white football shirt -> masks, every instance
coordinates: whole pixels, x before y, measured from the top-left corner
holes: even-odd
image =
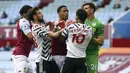
[[[51,61],[52,59],[52,55],[51,42],[51,38],[47,36],[47,35],[49,31],[50,30],[43,25],[35,24],[33,24],[32,31],[32,33],[36,41],[36,42],[38,45],[36,57],[36,62],[39,62],[43,59],[47,61]]]
[[[62,33],[63,36],[67,37],[67,43],[66,41],[67,45],[67,53],[66,57],[77,58],[82,58],[86,57],[86,53],[85,50],[86,52],[86,47],[87,47],[92,37],[93,33],[93,32],[92,28],[86,25],[87,24],[76,23],[75,24],[71,24],[67,27],[65,29]]]

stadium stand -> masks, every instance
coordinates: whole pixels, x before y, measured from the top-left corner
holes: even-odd
[[[59,5],[63,4],[67,6],[68,6],[70,15],[72,15],[68,18],[70,19],[74,19],[75,17],[75,13],[76,9],[80,8],[81,7],[83,3],[88,2],[92,2],[92,0],[81,0],[83,1],[77,0],[66,0],[62,1],[56,0],[52,1],[54,0],[50,0],[51,3],[47,5],[44,7],[43,7],[42,11],[45,15],[45,19],[48,21],[50,20],[54,21],[57,20],[56,9]],[[5,20],[0,20],[0,23],[3,24],[9,24],[11,21],[11,25],[13,23],[15,24],[16,21],[15,20],[21,17],[19,16],[18,12],[20,7],[26,4],[28,4],[32,6],[39,6],[43,1],[40,2],[40,0],[25,0],[27,1],[22,0],[19,0],[15,1],[0,1],[1,6],[0,11],[1,9],[0,14],[0,16],[5,9],[5,12],[10,16]],[[119,16],[119,15],[125,11],[125,8],[130,6],[128,1],[130,0],[120,0],[119,4],[120,2],[121,4],[121,8],[117,9],[113,9],[113,7],[115,3],[115,1],[113,0],[111,0],[109,4],[105,4],[104,7],[100,8],[99,7],[95,14],[97,18],[103,22],[104,24],[108,24],[107,23],[110,17],[112,17],[114,19]],[[97,4],[98,6],[98,2],[94,2],[96,6]],[[49,18],[51,17],[51,19]],[[51,13],[51,16],[50,15]]]
[[[0,0],[0,16],[1,18],[2,13],[5,11],[8,16],[8,17],[4,19],[0,18],[0,51],[1,55],[0,56],[0,73],[14,73],[13,70],[11,59],[11,55],[12,51],[7,52],[3,51],[3,47],[7,41],[11,41],[11,45],[13,45],[13,47],[16,43],[16,35],[15,30],[16,30],[15,26],[18,19],[21,18],[19,14],[19,10],[22,6],[27,4],[33,6],[33,7],[38,6],[40,7],[46,21],[54,21],[58,20],[57,9],[57,7],[63,4],[67,6],[69,10],[69,20],[73,20],[75,19],[75,15],[76,9],[81,8],[82,4],[86,2],[92,2],[98,7],[98,4],[101,4],[101,7],[100,7],[96,10],[95,15],[105,26],[105,42],[103,46],[100,48],[105,48],[103,51],[103,52],[106,51],[106,48],[114,47],[129,47],[130,35],[128,32],[130,32],[129,26],[130,12],[126,12],[125,8],[129,9],[130,5],[130,4],[129,0],[46,0],[48,1],[44,0]],[[121,5],[119,8],[115,9],[113,8],[115,4],[115,3],[119,3]],[[109,21],[110,17],[113,21],[114,19],[114,22],[112,21],[113,24],[109,25],[108,21]],[[34,57],[34,52],[35,51],[31,52],[31,60],[32,58],[34,62],[34,60],[33,55]],[[118,42],[122,42],[126,45],[121,45],[123,44]],[[111,32],[113,31],[114,33],[112,34]],[[123,39],[119,39],[122,37],[123,37]],[[33,63],[34,67],[36,66]],[[114,73],[115,72],[110,72],[112,73]],[[127,21],[125,20],[126,18],[127,20]],[[123,29],[120,28],[124,27],[123,28]],[[105,72],[108,73],[110,73],[109,72]],[[116,30],[117,32],[114,31]],[[123,72],[125,73],[124,70]],[[112,43],[113,41],[113,45]],[[102,49],[101,51],[102,53]],[[101,73],[103,73],[102,71]],[[124,20],[126,21],[123,21]],[[12,25],[14,26],[11,26]],[[125,26],[122,26],[123,25]],[[112,27],[114,28],[111,28]],[[10,38],[7,38],[8,37]],[[127,38],[129,39],[126,39]],[[128,44],[125,44],[126,43]],[[13,48],[12,49],[13,51]],[[116,50],[115,51],[116,53]],[[7,57],[4,57],[5,56]]]

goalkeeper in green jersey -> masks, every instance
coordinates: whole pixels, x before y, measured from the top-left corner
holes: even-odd
[[[85,23],[93,28],[94,32],[94,33],[93,37],[88,46],[86,52],[87,56],[86,54],[86,63],[88,67],[88,73],[98,73],[98,54],[100,46],[102,46],[104,42],[104,25],[96,18],[95,18],[94,14],[96,9],[95,5],[92,3],[87,3],[83,4],[82,8],[88,13],[88,17],[85,22]]]

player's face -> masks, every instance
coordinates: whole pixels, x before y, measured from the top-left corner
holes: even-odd
[[[37,19],[39,22],[43,22],[44,20],[43,19],[43,15],[38,9],[36,12]]]
[[[67,20],[68,18],[68,9],[65,7],[61,8],[61,9],[59,13],[60,18],[63,20]]]
[[[89,5],[85,5],[83,8],[88,14],[89,16],[92,12],[93,14],[93,12]]]
[[[76,18],[75,19],[77,24],[78,22],[78,16],[76,14]]]

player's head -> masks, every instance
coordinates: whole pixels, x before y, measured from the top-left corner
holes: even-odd
[[[84,4],[83,4],[82,8],[89,14],[87,15],[94,14],[96,10],[96,9],[95,5],[92,3],[86,3]]]
[[[26,17],[27,15],[27,13],[32,7],[28,5],[24,5],[20,10],[19,12],[21,16]]]
[[[57,12],[59,16],[60,21],[61,20],[65,20],[65,22],[68,18],[68,10],[67,6],[63,5],[62,5],[57,8]]]
[[[43,14],[40,12],[38,7],[37,7],[30,9],[28,12],[28,20],[31,21],[35,22],[36,21],[41,22],[45,21],[43,19]]]
[[[88,15],[84,9],[78,9],[76,12],[76,22],[79,23],[84,23]]]

